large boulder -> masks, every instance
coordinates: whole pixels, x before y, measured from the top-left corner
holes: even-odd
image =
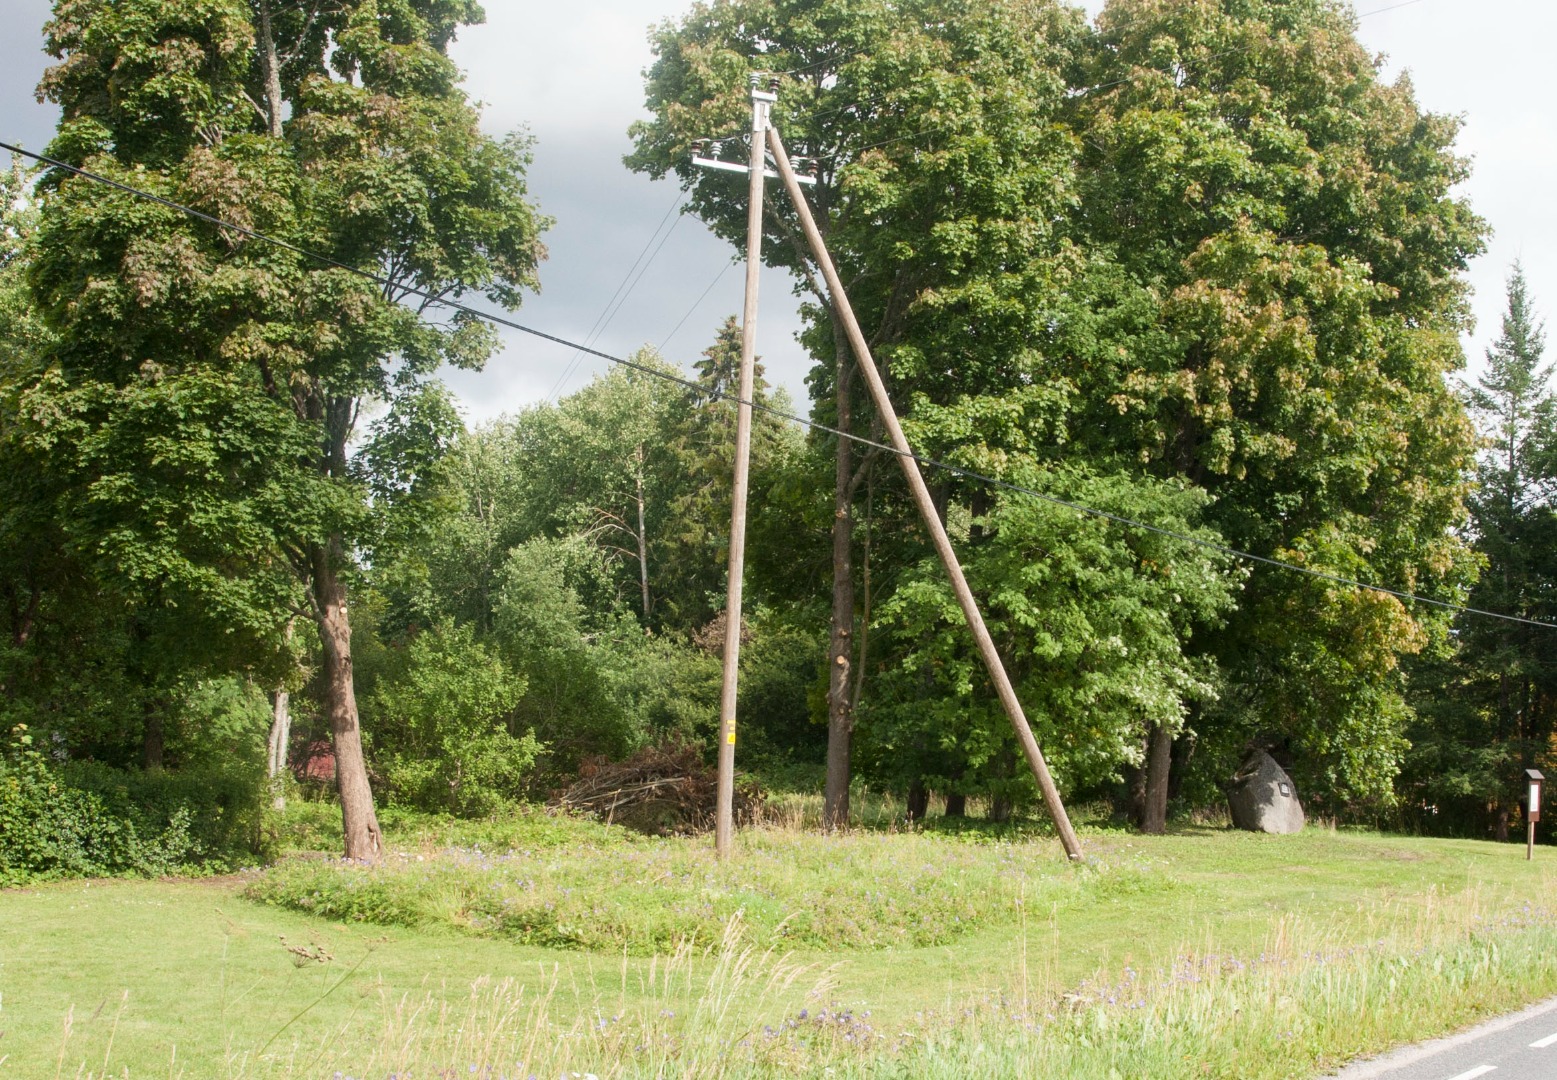
[[[1266,751],[1255,749],[1247,756],[1234,777],[1228,791],[1228,799],[1233,823],[1240,829],[1276,834],[1298,833],[1305,825],[1305,815],[1290,777]]]

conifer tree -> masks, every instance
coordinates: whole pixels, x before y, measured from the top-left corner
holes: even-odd
[[[1550,385],[1551,367],[1544,363],[1544,327],[1537,317],[1522,268],[1516,262],[1507,282],[1507,301],[1498,338],[1486,352],[1486,368],[1466,395],[1484,441],[1476,469],[1477,487],[1470,499],[1472,537],[1484,565],[1470,598],[1471,606],[1532,619],[1550,619],[1554,613],[1552,590],[1557,584],[1557,517],[1550,502],[1557,478],[1553,453],[1557,400]],[[1466,615],[1459,620],[1459,651],[1453,680],[1438,693],[1448,701],[1423,700],[1429,721],[1416,732],[1413,771],[1428,799],[1452,815],[1451,826],[1486,814],[1496,837],[1507,839],[1510,819],[1522,790],[1523,770],[1544,760],[1554,725],[1557,688],[1557,630]]]

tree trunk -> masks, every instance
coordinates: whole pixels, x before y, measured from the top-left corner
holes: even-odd
[[[162,770],[164,764],[165,732],[163,713],[160,702],[154,701],[144,706],[144,721],[142,755],[142,767],[148,771]]]
[[[953,818],[962,818],[966,816],[966,794],[955,793],[946,795],[944,817]]]
[[[641,597],[643,615],[647,621],[650,615],[651,603],[647,562],[648,557],[645,524],[644,460],[645,454],[644,446],[640,444],[636,449],[635,496],[637,516],[637,544],[640,567]]]
[[[906,799],[907,808],[906,815],[909,822],[920,822],[924,820],[928,810],[929,790],[924,784],[922,778],[916,777],[910,784]]]
[[[1166,726],[1159,724],[1152,726],[1148,739],[1148,750],[1141,831],[1150,835],[1163,835],[1166,830],[1169,778],[1172,748],[1172,734]]]
[[[868,462],[861,466],[865,473],[866,492],[860,580],[861,606],[856,654],[854,660],[855,670],[849,708],[851,718],[858,714],[867,668],[869,637],[872,614],[872,548],[874,465]],[[850,496],[852,500],[856,480],[850,480]]]
[[[13,588],[6,589],[9,602],[11,638],[13,646],[20,648],[26,645],[33,632],[42,597],[42,589],[34,585],[29,587],[29,595],[26,604],[20,603],[17,591]]]
[[[282,137],[283,114],[283,98],[280,80],[280,65],[271,24],[269,0],[259,0],[256,32],[259,63],[265,86],[267,128],[270,137],[278,139]]]
[[[1014,810],[1014,798],[1010,793],[1008,783],[1018,766],[1015,748],[1009,747],[998,752],[992,763],[992,770],[997,782],[996,786],[999,790],[990,797],[987,819],[994,823],[1005,823],[1011,820]]]
[[[273,718],[268,741],[268,777],[271,782],[273,808],[279,811],[285,808],[284,786],[282,776],[287,767],[291,722],[288,691],[279,688],[273,695]]]
[[[1005,823],[1010,821],[1014,809],[1012,797],[1008,794],[999,794],[991,796],[988,818],[992,823]]]
[[[316,547],[313,556],[315,610],[322,646],[322,671],[326,710],[330,721],[342,811],[345,856],[350,859],[375,861],[382,852],[382,840],[365,763],[354,688],[350,628],[345,587],[338,578],[336,563],[342,546],[339,536],[326,546]]]
[[[849,492],[854,468],[851,441],[840,437],[837,441],[835,460],[835,500],[832,540],[833,579],[831,628],[829,645],[828,742],[823,814],[823,829],[846,827],[849,817],[849,792],[851,765],[852,712],[850,706],[850,674],[854,617],[854,588],[852,558],[852,517]],[[840,322],[834,318],[836,365],[835,393],[837,404],[836,426],[843,432],[850,431],[850,353]]]
[[[1146,759],[1150,744],[1148,738],[1142,741],[1142,761],[1140,766],[1127,769],[1126,805],[1125,811],[1129,821],[1139,828],[1143,824],[1145,811]]]

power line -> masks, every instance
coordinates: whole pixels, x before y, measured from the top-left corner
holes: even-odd
[[[1030,497],[1118,525],[1161,536],[1246,561],[1278,568],[1335,584],[1381,594],[1447,611],[1557,630],[1557,624],[1439,600],[1236,549],[1228,545],[1133,519],[986,475],[950,463],[912,453],[903,454],[893,446],[780,410],[759,401],[743,402],[738,395],[713,390],[693,380],[522,324],[516,321],[412,286],[407,286],[375,272],[358,268],[276,237],[227,222],[215,216],[91,171],[0,141],[0,148],[167,208],[212,225],[369,280],[402,297],[413,297],[544,340],[680,385],[708,399],[744,404],[771,416],[915,462],[920,468],[935,468],[967,480]]]
[[[735,264],[727,263],[716,275],[698,298],[660,343],[657,348],[661,353],[692,315],[696,311],[718,283],[731,268]]]
[[[585,344],[594,344],[626,301],[679,222],[677,218],[645,263],[644,258],[667,222],[685,203],[687,195],[679,190],[675,199],[649,237],[586,335]],[[583,357],[582,353],[576,353],[547,396],[555,399],[576,370]],[[642,262],[644,271],[633,277]]]
[[[1424,0],[1401,0],[1399,2],[1364,12],[1358,13],[1357,18],[1360,19],[1414,5],[1418,3],[1424,2]]]

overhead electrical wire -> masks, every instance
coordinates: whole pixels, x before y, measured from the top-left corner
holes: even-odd
[[[641,280],[680,220],[678,216],[661,238],[660,235],[667,221],[685,204],[687,194],[680,192],[651,234],[585,337],[586,345],[595,344]],[[584,354],[576,353],[549,393],[547,398],[556,399],[581,362]],[[652,255],[648,253],[658,237],[659,245],[654,247]]]
[[[678,322],[659,344],[657,350],[662,352],[684,325],[701,305],[718,283],[732,267],[735,263],[729,262],[716,274],[709,284]]]
[[[1435,599],[1248,552],[1218,542],[1133,519],[993,477],[940,460],[900,451],[891,445],[786,412],[760,402],[746,402],[735,395],[710,389],[694,381],[651,365],[618,356],[421,289],[399,283],[379,273],[355,267],[280,238],[225,221],[210,214],[68,163],[0,141],[1,149],[178,212],[249,239],[256,240],[372,282],[404,298],[413,297],[634,370],[681,385],[708,399],[748,405],[756,411],[911,461],[922,468],[935,468],[959,477],[1063,507],[1117,525],[1165,537],[1251,563],[1266,565],[1338,585],[1385,595],[1447,611],[1557,630],[1557,624]]]

